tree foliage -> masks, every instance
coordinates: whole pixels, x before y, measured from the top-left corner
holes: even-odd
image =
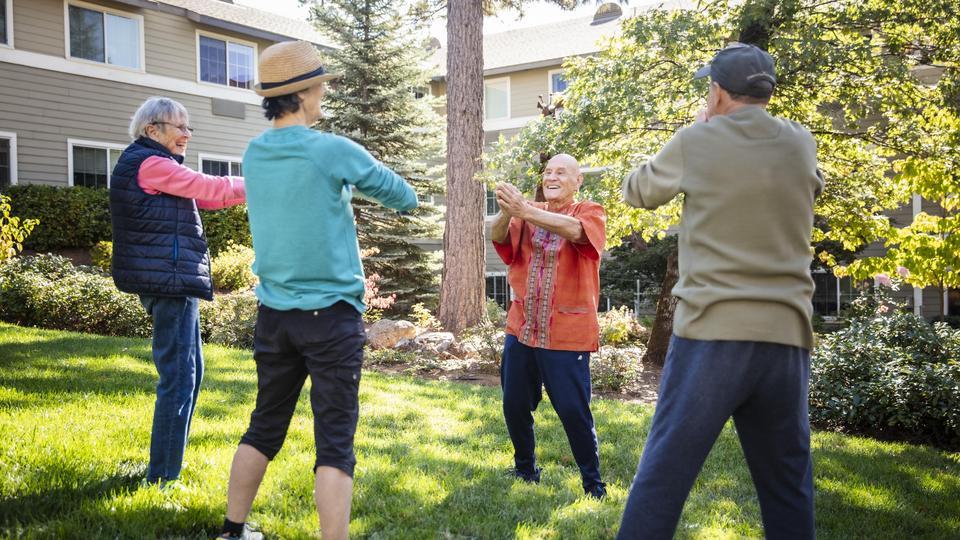
[[[569,80],[564,113],[556,118],[545,118],[525,128],[514,142],[502,141],[488,160],[487,177],[512,181],[532,192],[538,180],[539,152],[567,152],[579,157],[584,165],[604,168],[603,174],[584,183],[584,195],[606,204],[610,245],[635,230],[648,238],[659,235],[679,220],[683,197],[653,212],[630,208],[621,201],[620,182],[634,165],[657,152],[678,128],[691,122],[704,103],[707,82],[691,80],[691,74],[728,42],[740,39],[765,45],[777,62],[778,88],[769,108],[772,114],[799,121],[814,133],[827,186],[817,203],[818,218],[812,241],[853,251],[877,241],[889,248],[884,256],[864,258],[836,270],[862,279],[880,272],[894,273],[899,265],[910,269],[909,284],[920,286],[935,284],[959,286],[960,218],[955,211],[960,205],[960,74],[956,61],[960,56],[960,7],[957,0],[750,0],[743,3],[703,2],[694,9],[676,10],[653,9],[623,22],[622,34],[606,43],[596,56],[570,59],[564,66]],[[944,208],[938,215],[922,213],[909,225],[898,229],[884,213],[910,203],[914,193]],[[837,250],[821,250],[817,256],[826,265],[838,265]]]
[[[441,121],[429,96],[416,97],[415,90],[428,86],[430,76],[425,67],[427,52],[423,46],[424,30],[401,15],[403,4],[400,0],[329,0],[312,7],[312,18],[320,30],[330,35],[341,48],[329,53],[332,70],[342,75],[323,102],[326,116],[321,125],[322,129],[351,138],[407,180],[423,200],[429,201],[429,195],[442,193],[443,189],[435,158],[442,154]],[[416,238],[434,237],[439,233],[437,208],[430,202],[421,202],[421,207],[406,216],[357,195],[354,200],[359,240],[362,248],[372,254],[363,260],[367,271],[380,277],[378,286],[382,294],[396,295],[398,308],[418,303],[436,304],[436,263],[430,255],[410,241]]]

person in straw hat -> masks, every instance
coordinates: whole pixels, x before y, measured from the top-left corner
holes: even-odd
[[[256,92],[263,97],[263,109],[274,126],[251,141],[243,157],[249,217],[255,255],[253,270],[260,280],[255,292],[260,302],[253,345],[258,378],[256,405],[232,462],[222,538],[263,538],[244,524],[269,461],[280,451],[305,378],[310,376],[315,443],[315,497],[323,539],[347,539],[355,462],[353,443],[358,419],[358,389],[366,337],[362,317],[365,287],[351,202],[354,189],[392,209],[403,211],[417,207],[417,197],[411,186],[350,139],[309,128],[322,117],[321,106],[326,81],[336,77],[325,70],[315,48],[307,42],[283,42],[266,48],[261,55]]]

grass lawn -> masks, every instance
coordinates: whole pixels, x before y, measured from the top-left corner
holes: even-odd
[[[207,374],[187,452],[183,483],[176,489],[140,488],[147,462],[155,379],[148,341],[29,329],[0,324],[0,538],[205,538],[216,533],[223,516],[229,462],[253,406],[256,376],[250,352],[206,346]],[[541,485],[526,485],[504,475],[513,453],[500,414],[498,389],[366,372],[361,387],[361,418],[356,441],[358,461],[350,536],[377,538],[611,538],[617,530],[626,495],[651,419],[652,408],[602,399],[594,402],[603,469],[610,496],[601,502],[585,498],[558,419],[546,403],[537,414],[539,456],[545,473]],[[818,535],[822,538],[960,538],[960,456],[925,447],[887,443],[830,433],[814,434]],[[677,534],[682,538],[762,537],[758,504],[734,431],[729,424],[710,456],[686,506]],[[307,538],[318,530],[312,496],[312,424],[305,390],[284,448],[269,468],[251,517],[270,538]]]

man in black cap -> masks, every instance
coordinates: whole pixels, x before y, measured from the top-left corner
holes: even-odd
[[[662,377],[658,405],[622,519],[619,538],[669,539],[673,536],[686,498],[708,454],[727,420],[732,416],[758,495],[767,538],[814,538],[813,488],[808,407],[813,282],[809,271],[814,199],[824,187],[817,165],[815,141],[807,129],[795,122],[771,116],[765,109],[777,83],[771,55],[752,45],[735,44],[719,52],[710,64],[697,72],[695,77],[711,76],[707,105],[695,123],[680,130],[658,154],[632,172],[623,182],[623,196],[630,205],[653,209],[684,193],[679,239],[679,280],[672,292],[678,299],[672,337]]]

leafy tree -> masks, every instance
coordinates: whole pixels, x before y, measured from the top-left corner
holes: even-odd
[[[323,102],[327,114],[321,125],[322,129],[351,138],[410,182],[421,197],[442,192],[442,182],[436,169],[430,167],[430,161],[442,153],[441,122],[429,97],[416,98],[414,90],[428,85],[430,75],[424,68],[427,52],[422,45],[423,29],[401,16],[401,0],[328,0],[312,7],[312,18],[319,29],[334,38],[340,48],[329,53],[333,70],[342,74]],[[427,202],[409,215],[400,215],[358,195],[354,199],[359,242],[368,255],[363,263],[370,275],[379,275],[378,287],[383,295],[396,295],[395,308],[407,308],[418,303],[436,304],[436,267],[430,255],[412,243],[411,239],[435,236],[439,231],[436,221],[440,211]]]
[[[639,281],[639,294],[643,297],[659,295],[661,284],[666,276],[668,259],[671,253],[677,249],[676,236],[671,236],[661,239],[644,240],[640,234],[636,233],[626,238],[620,245],[610,250],[611,258],[603,262],[600,269],[600,278],[601,294],[616,305],[633,305],[637,295]]]
[[[714,0],[686,10],[653,9],[623,23],[623,32],[594,57],[570,59],[565,67],[570,80],[564,113],[555,119],[547,118],[527,127],[513,143],[501,143],[490,160],[491,175],[518,178],[525,189],[534,190],[539,152],[568,152],[581,158],[587,165],[606,168],[600,178],[584,183],[586,196],[605,203],[609,218],[607,231],[611,244],[635,230],[647,238],[664,235],[666,228],[679,220],[683,197],[653,212],[626,207],[620,196],[620,181],[633,166],[658,151],[677,129],[691,122],[706,94],[706,81],[693,81],[690,74],[730,40],[737,39],[767,47],[777,62],[778,88],[769,108],[772,114],[796,120],[807,126],[817,139],[821,166],[828,181],[818,202],[813,242],[828,242],[848,253],[876,241],[887,246],[885,255],[861,259],[835,271],[861,279],[907,267],[910,285],[959,285],[960,218],[955,211],[960,203],[960,73],[955,60],[960,57],[960,24],[958,0],[749,0],[740,4]],[[908,226],[898,229],[884,213],[909,203],[913,193],[938,203],[944,210],[939,216],[922,213]],[[836,250],[824,249],[817,256],[826,265],[837,265]],[[934,86],[923,75],[939,77]]]

